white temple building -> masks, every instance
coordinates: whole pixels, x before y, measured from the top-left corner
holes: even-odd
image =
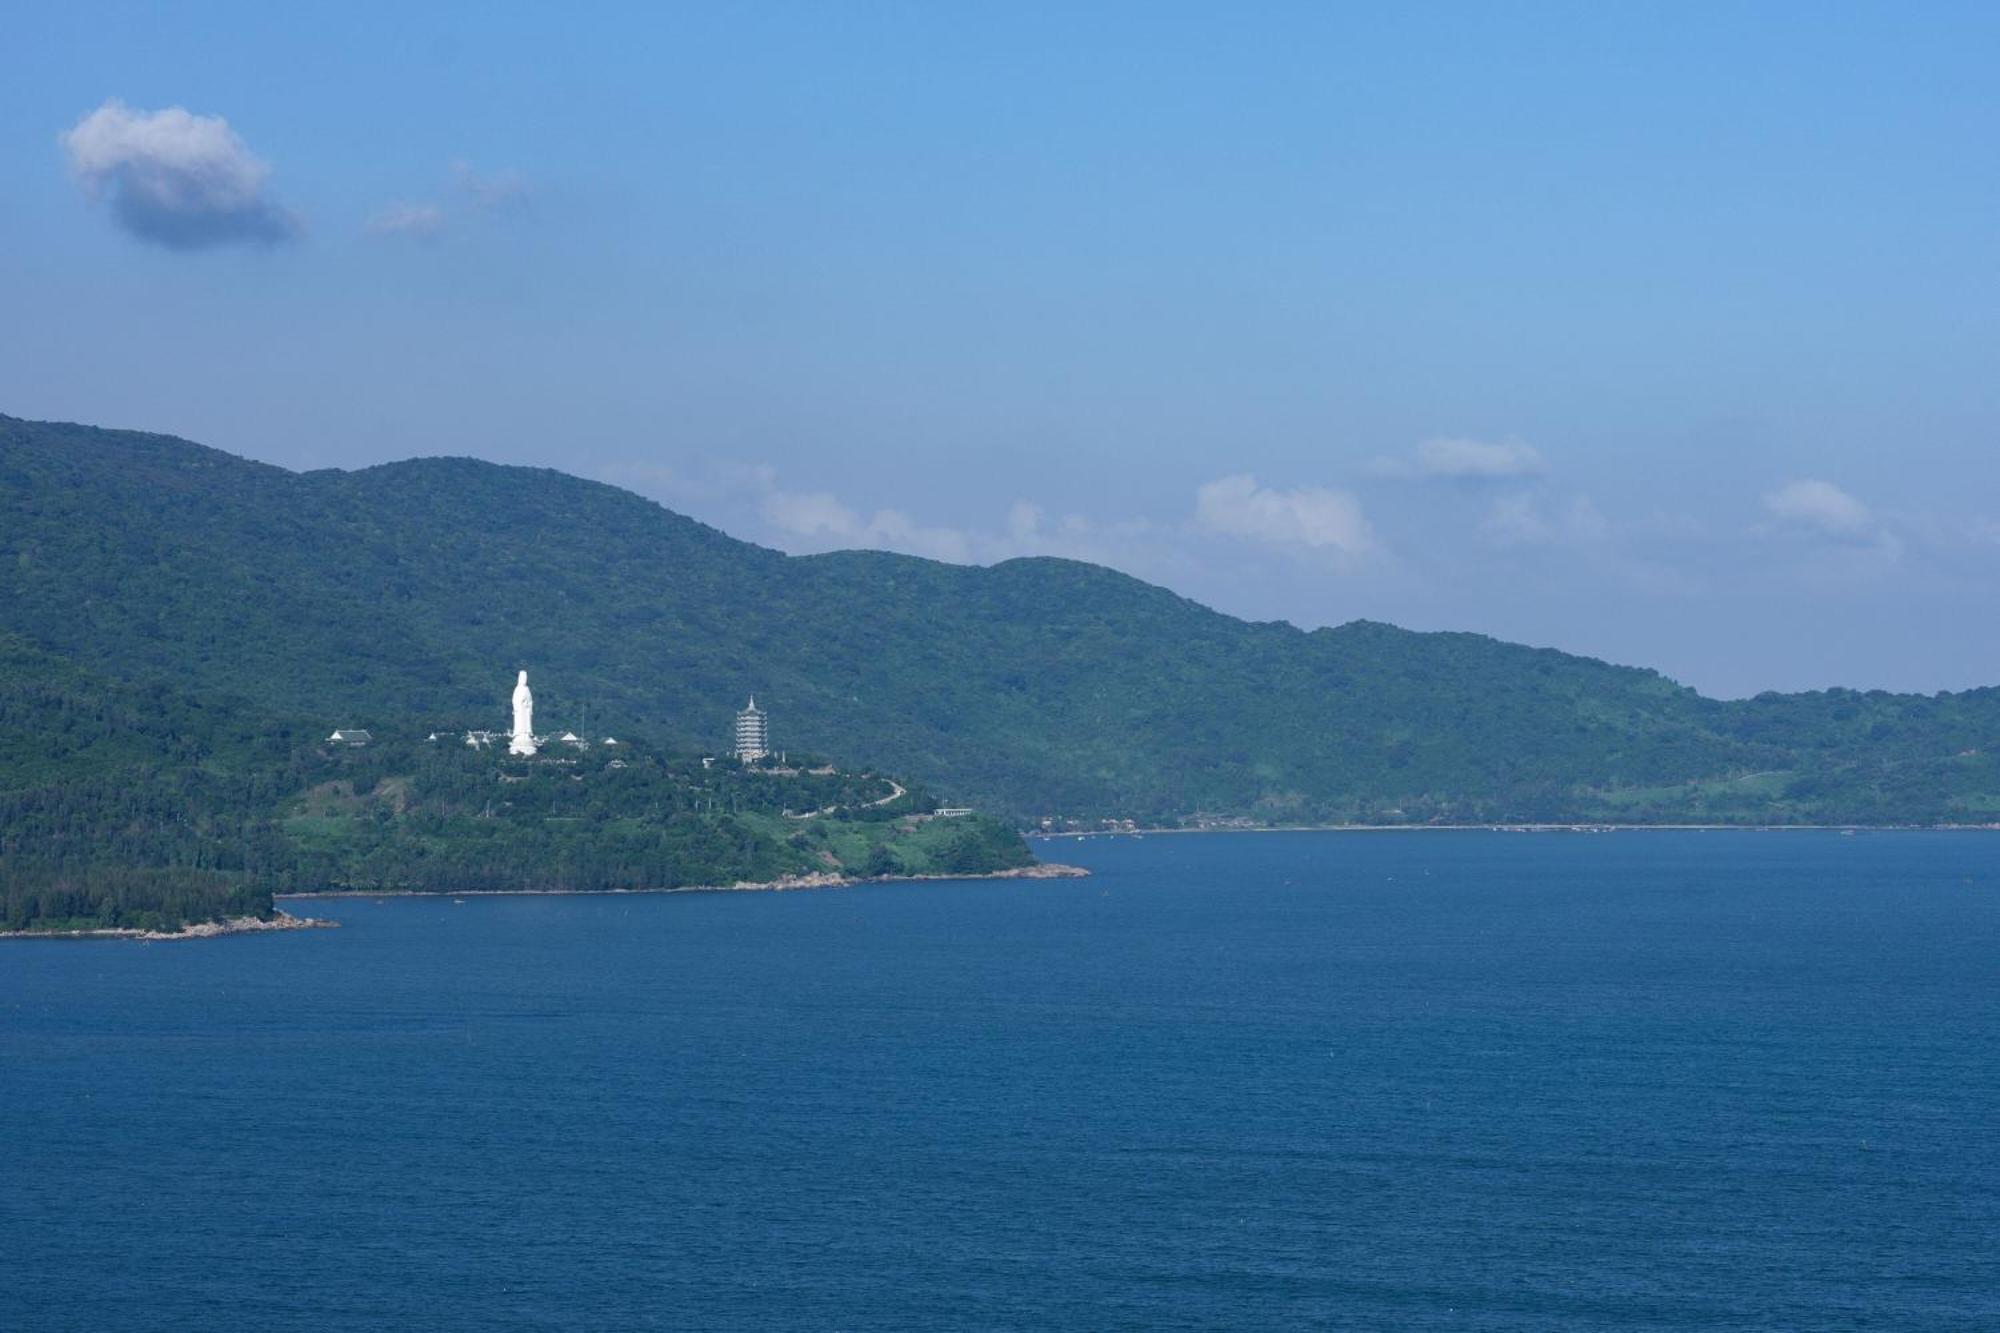
[[[736,715],[734,735],[734,752],[737,759],[747,763],[762,759],[770,753],[769,744],[768,715],[758,708],[752,695],[746,708]]]

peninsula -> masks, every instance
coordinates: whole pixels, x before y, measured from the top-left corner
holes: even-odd
[[[1014,827],[969,809],[944,807],[918,783],[768,749],[768,715],[753,706],[736,717],[736,751],[710,756],[636,738],[537,730],[527,671],[517,672],[508,732],[401,717],[320,732],[320,721],[267,716],[244,704],[114,681],[16,641],[0,640],[0,676],[14,683],[0,710],[0,934],[172,938],[316,924],[278,912],[275,898],[330,893],[524,893],[828,887],[871,879],[1065,874],[1037,862]]]

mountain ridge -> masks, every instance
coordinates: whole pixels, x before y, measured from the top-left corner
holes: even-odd
[[[1975,819],[2000,809],[2000,784],[1980,761],[2000,742],[2000,690],[1921,695],[1835,690],[1716,701],[1655,671],[1459,631],[1417,632],[1366,619],[1318,629],[1238,619],[1112,569],[1048,556],[966,567],[876,550],[793,556],[741,540],[608,483],[456,455],[296,473],[169,436],[0,417],[0,630],[118,675],[234,695],[284,715],[326,710],[329,727],[413,716],[463,723],[494,716],[515,666],[530,665],[550,716],[578,711],[680,743],[721,744],[729,710],[752,691],[773,710],[779,742],[922,778],[942,792],[1029,821],[1043,816],[1177,821],[1208,814],[1287,822],[1486,822],[1542,818]]]

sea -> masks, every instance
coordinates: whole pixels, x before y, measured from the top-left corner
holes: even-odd
[[[1422,832],[1151,835],[1042,842],[1043,856],[1088,866],[1091,879],[912,883],[784,893],[327,899],[292,904],[342,928],[175,943],[0,941],[0,1329],[19,1330],[1003,1329],[2000,1330],[2000,835],[1974,832]]]

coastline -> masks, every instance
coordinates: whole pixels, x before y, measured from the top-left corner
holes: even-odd
[[[1040,861],[1030,866],[981,873],[874,876],[850,876],[827,872],[762,881],[740,881],[728,884],[692,885],[658,888],[566,889],[411,890],[407,889],[331,890],[276,895],[283,901],[336,898],[453,898],[531,896],[636,895],[731,892],[772,892],[841,888],[870,884],[1031,879],[1035,880],[1088,878],[1091,872],[1081,867]]]
[[[0,931],[0,939],[55,939],[59,940],[122,939],[153,942],[216,938],[229,935],[298,930],[337,928],[341,923],[332,920],[293,916],[279,909],[269,920],[253,917],[226,918],[222,920],[189,924],[175,931],[142,930],[135,928],[93,928],[78,930],[36,930]]]

